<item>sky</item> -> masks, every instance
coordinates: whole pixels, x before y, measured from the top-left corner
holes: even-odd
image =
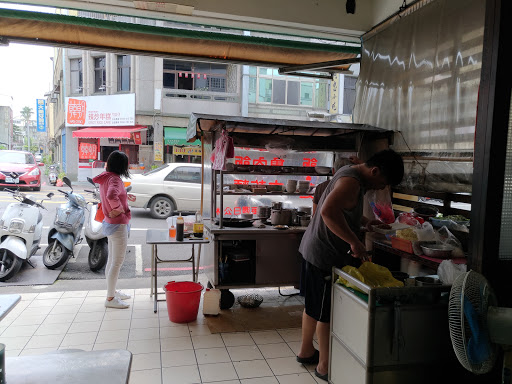
[[[53,65],[51,59],[54,53],[52,47],[35,45],[19,44],[11,43],[7,46],[0,45],[0,105],[7,106],[11,106],[15,118],[19,116],[22,109],[26,106],[32,108],[34,112],[33,119],[35,119],[36,103],[36,99],[41,98],[45,98],[44,94],[50,91],[52,86],[53,70]],[[29,9],[19,5],[10,7],[6,4],[1,4],[2,8]],[[48,7],[43,10],[48,13]],[[41,7],[32,7],[32,9],[36,9]]]

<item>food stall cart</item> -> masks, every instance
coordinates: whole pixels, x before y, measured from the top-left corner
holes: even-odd
[[[269,210],[276,201],[281,208],[292,210],[312,205],[313,188],[285,193],[283,186],[290,180],[314,184],[322,182],[330,175],[335,155],[359,154],[363,159],[367,153],[372,153],[388,147],[393,132],[368,125],[332,123],[309,121],[296,121],[192,114],[186,136],[189,141],[201,138],[203,150],[202,187],[202,214],[204,221],[204,235],[211,241],[205,247],[199,265],[208,278],[209,285],[222,290],[221,306],[228,308],[235,302],[229,288],[279,287],[299,284],[301,259],[298,249],[306,226],[274,225],[264,220],[245,220],[238,218],[243,214],[261,215],[260,208]],[[233,140],[235,152],[234,161],[226,165],[226,171],[212,169],[210,158],[224,130]]]

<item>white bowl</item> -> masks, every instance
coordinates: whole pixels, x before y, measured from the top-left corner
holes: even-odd
[[[330,167],[322,166],[315,166],[315,169],[316,173],[323,175],[327,175],[331,173],[332,169]]]

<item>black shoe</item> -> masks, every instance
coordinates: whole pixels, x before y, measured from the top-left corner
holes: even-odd
[[[328,381],[328,373],[324,374],[323,375],[318,373],[318,372],[315,367],[315,376],[321,379],[321,380]]]
[[[297,362],[301,363],[302,364],[318,364],[319,360],[319,351],[315,349],[315,351],[312,356],[306,358],[302,358],[298,356],[296,358]]]

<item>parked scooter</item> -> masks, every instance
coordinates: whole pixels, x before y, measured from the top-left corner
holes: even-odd
[[[41,204],[45,200],[49,200],[55,194],[49,193],[40,203],[36,202],[34,197],[20,192],[19,187],[16,191],[8,189],[4,191],[11,193],[13,198],[18,202],[9,204],[4,212],[0,221],[0,281],[6,281],[13,277],[19,271],[24,261],[33,267],[29,260],[37,251],[41,240],[43,223],[43,216],[40,209],[47,209]],[[17,181],[19,175],[13,171],[10,176]]]
[[[89,266],[92,271],[97,271],[104,267],[108,258],[108,240],[103,231],[103,223],[96,221],[95,218],[100,200],[100,194],[98,186],[93,181],[91,178],[87,178],[88,182],[94,186],[95,190],[84,190],[91,194],[95,201],[92,203],[88,220],[86,222],[84,230],[86,240],[90,248],[88,259]],[[129,186],[125,189],[128,193],[133,187]]]
[[[50,184],[55,186],[57,182],[59,170],[58,164],[51,164],[53,165],[49,165],[48,174],[48,176]]]
[[[65,264],[69,258],[73,253],[74,245],[79,243],[83,239],[80,237],[85,218],[85,212],[87,203],[83,196],[73,192],[71,181],[65,176],[62,181],[72,190],[69,192],[57,190],[64,195],[68,201],[66,204],[62,204],[56,211],[54,222],[49,231],[48,238],[48,245],[43,254],[43,262],[48,269],[55,269]]]
[[[84,190],[91,194],[95,201],[93,202],[91,207],[89,217],[85,225],[84,231],[86,240],[90,248],[88,259],[89,266],[92,271],[97,271],[104,267],[108,258],[108,239],[103,233],[103,223],[96,221],[95,218],[100,200],[100,196],[99,189],[90,177],[86,179],[94,186],[95,190]]]

